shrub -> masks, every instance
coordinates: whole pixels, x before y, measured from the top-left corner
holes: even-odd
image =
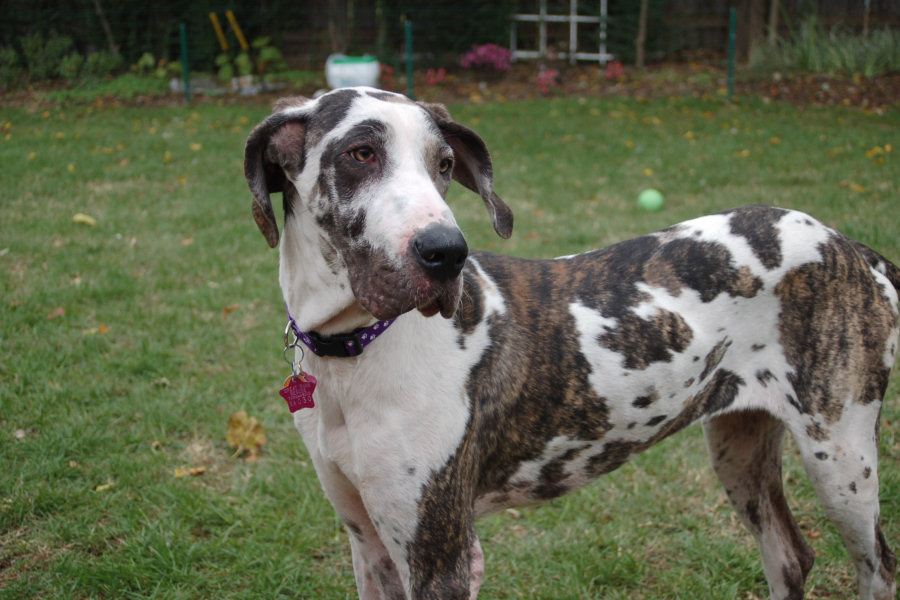
[[[460,63],[462,67],[467,68],[481,69],[498,73],[503,73],[509,71],[511,67],[512,52],[508,49],[491,43],[480,45],[473,45],[469,52],[468,52],[461,57]]]
[[[806,20],[785,39],[780,40],[775,47],[764,45],[755,50],[750,62],[751,67],[761,70],[780,70],[837,75],[873,77],[900,69],[900,32],[887,28],[873,31],[865,37],[837,28],[828,31],[814,15]]]
[[[144,52],[135,64],[130,68],[140,76],[146,75],[155,71],[157,64],[153,54],[149,52]]]
[[[54,78],[59,75],[59,67],[62,60],[69,52],[73,45],[72,37],[60,35],[53,31],[46,41],[40,33],[36,33],[19,38],[23,54],[30,78],[37,80]]]
[[[88,54],[83,69],[84,74],[89,77],[94,77],[103,78],[114,74],[122,68],[123,62],[121,58],[108,51],[99,51]]]
[[[281,51],[272,45],[269,37],[261,37],[254,40],[251,45],[256,51],[256,72],[261,75],[267,75],[282,72],[286,70],[287,66]]]
[[[0,87],[7,89],[12,89],[15,85],[19,83],[23,70],[21,66],[19,54],[12,46],[0,48]]]
[[[228,53],[221,53],[216,57],[215,62],[219,79],[223,81],[228,81],[235,77],[247,76],[255,73],[263,77],[276,73],[285,71],[287,67],[286,63],[280,50],[271,45],[269,37],[259,37],[252,42],[253,55],[245,51],[239,53],[232,59]]]
[[[75,52],[63,57],[59,64],[58,74],[64,79],[71,81],[77,79],[80,74],[84,61],[84,56],[77,52]]]

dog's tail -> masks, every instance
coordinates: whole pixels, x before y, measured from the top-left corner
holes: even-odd
[[[885,275],[897,291],[900,292],[900,268],[874,250],[858,242],[855,242],[857,248],[863,257],[869,264],[874,269]]]

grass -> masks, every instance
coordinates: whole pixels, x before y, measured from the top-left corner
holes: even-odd
[[[321,491],[277,390],[288,368],[280,361],[282,312],[276,260],[252,222],[241,166],[243,140],[265,109],[208,105],[185,108],[62,108],[39,112],[7,110],[0,119],[0,458],[0,598],[354,598],[347,538]],[[555,256],[615,242],[704,213],[754,201],[804,209],[898,261],[900,115],[895,109],[880,115],[829,108],[804,109],[749,100],[735,105],[678,98],[649,101],[562,99],[451,108],[458,119],[481,132],[494,153],[497,192],[516,210],[516,234],[507,242],[493,235],[479,198],[455,186],[449,198],[472,245],[527,256]],[[545,506],[490,516],[478,524],[488,563],[482,598],[763,598],[766,588],[754,545],[743,531],[707,465],[700,431],[692,427],[590,487]],[[789,448],[786,469],[789,498],[819,557],[808,587],[812,598],[846,597],[854,584],[848,559]],[[895,375],[885,405],[881,448],[882,512],[886,536],[900,549],[900,405]],[[228,416],[243,409],[263,423],[269,439],[256,463],[236,459],[224,440]],[[637,209],[634,198],[645,187],[658,187],[666,196],[666,208],[653,214]],[[180,467],[205,467],[201,476],[175,477]],[[94,226],[72,221],[77,212],[94,218]]]

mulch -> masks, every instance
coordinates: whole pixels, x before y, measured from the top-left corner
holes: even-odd
[[[727,97],[727,75],[723,66],[708,60],[653,65],[641,70],[627,66],[619,70],[601,67],[595,64],[567,64],[523,62],[515,64],[509,72],[499,75],[456,69],[445,72],[428,69],[415,71],[414,92],[417,99],[448,104],[514,101],[551,97],[584,97],[588,98],[627,97],[642,99],[680,96],[723,99]],[[825,105],[850,107],[879,113],[900,103],[900,72],[872,78],[786,74],[778,73],[758,75],[738,70],[733,88],[734,98],[753,96],[767,100],[806,106]],[[312,95],[319,90],[313,84],[300,88],[254,96],[222,95],[213,96],[195,95],[192,102],[248,105],[271,105],[277,97],[285,95]],[[137,105],[178,105],[184,102],[183,95],[174,93],[163,97],[97,98],[93,104],[99,106]],[[25,106],[36,110],[53,106],[39,96],[40,87],[4,93],[0,98],[0,106]],[[382,86],[402,93],[406,92],[405,82],[382,79]]]
[[[593,97],[629,97],[643,99],[679,96],[726,98],[727,94],[727,74],[724,68],[702,63],[688,63],[655,65],[640,71],[626,66],[619,74],[595,65],[555,66],[554,84],[543,90],[537,83],[538,70],[533,63],[515,65],[511,72],[500,78],[482,80],[469,74],[449,73],[443,81],[430,84],[427,75],[416,76],[416,94],[429,99],[448,103],[499,100],[520,100],[538,97],[568,96]],[[821,105],[844,106],[880,112],[893,105],[900,104],[900,72],[873,78],[846,78],[833,76],[772,74],[765,76],[738,72],[733,89],[733,97],[756,96],[768,101],[783,101],[798,105]]]

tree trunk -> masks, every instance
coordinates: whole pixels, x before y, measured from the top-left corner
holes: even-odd
[[[110,25],[101,6],[100,0],[93,0],[94,7],[106,36],[109,47],[111,53],[118,58],[120,58],[120,53],[117,45],[115,44]]]
[[[780,10],[780,0],[771,0],[769,8],[768,35],[768,44],[773,47],[777,44]]]
[[[738,5],[738,15],[736,48],[738,61],[745,63],[750,59],[755,45],[765,35],[765,15],[766,7],[765,0],[739,0]]]
[[[331,46],[332,53],[347,53],[348,11],[347,0],[328,0],[327,6],[328,12],[328,29]]]
[[[641,0],[637,37],[635,41],[636,57],[635,65],[639,69],[643,69],[645,65],[645,48],[647,24],[649,0]]]

